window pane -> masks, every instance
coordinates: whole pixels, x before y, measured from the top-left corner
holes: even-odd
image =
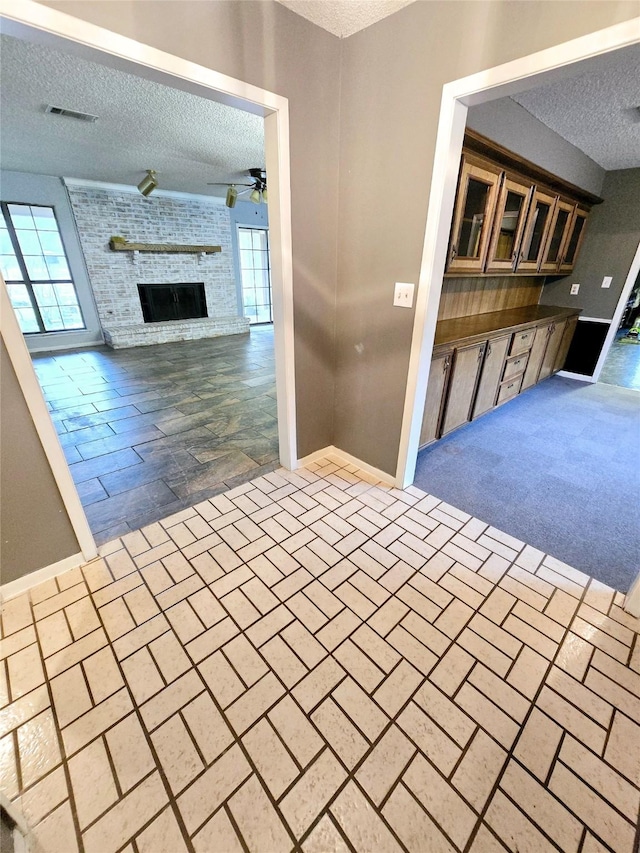
[[[239,249],[250,249],[252,245],[251,231],[246,229],[239,229],[238,236]]]
[[[248,269],[253,267],[253,252],[250,250],[240,250],[240,261],[242,269]]]
[[[11,303],[14,308],[32,308],[31,300],[30,299],[27,288],[24,284],[8,284],[7,289]]]
[[[58,306],[53,287],[49,282],[44,284],[32,284],[34,294],[39,307],[41,308],[47,306]]]
[[[20,327],[23,333],[30,333],[39,331],[37,320],[34,312],[32,308],[20,308],[15,311]]]
[[[78,307],[65,306],[60,308],[61,314],[65,329],[79,329],[84,328],[84,326],[81,313]]]
[[[40,231],[53,231],[57,233],[58,229],[53,208],[31,206],[31,211],[36,227]]]
[[[38,233],[40,244],[45,255],[55,255],[64,256],[64,250],[58,233],[49,231],[39,232]]]
[[[25,254],[24,259],[27,269],[29,277],[33,280],[48,280],[50,276],[46,265],[42,256],[26,256]]]
[[[14,227],[18,229],[24,229],[35,230],[35,225],[28,205],[23,205],[9,204],[8,208]]]
[[[16,233],[22,253],[28,255],[38,255],[42,254],[42,251],[38,237],[35,231],[16,229]]]
[[[61,305],[77,306],[77,299],[74,286],[70,283],[55,283],[53,286],[56,296],[58,304]]]
[[[0,228],[0,254],[5,254],[9,255],[14,254],[13,248],[9,234],[6,228]]]
[[[266,250],[266,232],[262,230],[256,230],[258,229],[252,231],[252,242],[254,250]]]
[[[46,263],[50,275],[46,277],[55,280],[67,280],[71,278],[70,272],[65,258],[61,256],[47,256]]]
[[[252,289],[255,285],[255,274],[253,270],[244,268],[242,270],[242,281],[243,289]]]
[[[21,281],[23,277],[19,266],[14,255],[2,255],[0,258],[0,265],[5,281]]]
[[[61,317],[60,310],[56,307],[45,307],[40,309],[40,311],[46,331],[64,330],[64,325]]]

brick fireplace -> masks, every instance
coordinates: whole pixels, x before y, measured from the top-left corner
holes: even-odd
[[[105,342],[115,348],[138,346],[248,332],[250,323],[241,316],[232,255],[231,227],[228,209],[221,203],[153,194],[147,198],[130,191],[76,185],[68,188]],[[191,291],[191,302],[195,299],[194,288],[200,290],[199,302],[205,306],[205,315],[186,317],[178,311],[150,322],[145,321],[140,287],[146,292],[158,287],[162,290],[166,309],[171,302]],[[210,255],[154,253],[114,252],[109,249],[109,238],[115,235],[121,236],[130,242],[221,245],[222,252]]]

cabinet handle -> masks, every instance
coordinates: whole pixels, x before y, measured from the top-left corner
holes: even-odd
[[[443,373],[444,371],[445,373],[449,366],[449,361],[450,357],[448,356],[446,356],[443,365]]]
[[[457,248],[455,244],[451,246],[450,264],[454,260],[457,255]]]
[[[487,349],[487,356],[491,355],[492,349],[490,344],[488,344]]]
[[[521,337],[521,340],[526,340],[527,336],[528,338],[528,332],[527,334],[523,334],[519,337]]]
[[[484,346],[480,348],[478,352],[478,360],[479,362],[482,358],[484,354]]]

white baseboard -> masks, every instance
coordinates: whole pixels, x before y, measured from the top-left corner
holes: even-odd
[[[15,597],[23,593],[29,589],[43,582],[72,569],[86,564],[87,560],[81,552],[70,556],[51,565],[28,573],[21,577],[0,586],[0,601],[5,601]]]
[[[555,374],[561,377],[572,379],[589,383],[595,383],[596,381],[593,376],[589,376],[582,374],[575,373],[562,370]]]
[[[395,477],[379,469],[332,445],[330,445],[307,456],[302,459],[297,460],[296,467],[303,467],[324,458],[331,456],[336,457],[345,464],[353,465],[388,485],[395,486]]]

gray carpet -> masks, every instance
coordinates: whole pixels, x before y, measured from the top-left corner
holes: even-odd
[[[415,485],[620,590],[626,592],[640,568],[640,489],[637,478],[640,446],[640,392],[607,384],[588,384],[555,376],[419,453]]]

